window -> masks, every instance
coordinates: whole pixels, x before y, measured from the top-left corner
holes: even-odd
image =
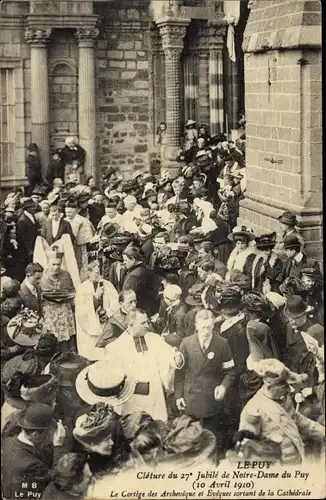
[[[14,97],[15,93],[14,76],[14,69],[5,69],[1,68],[0,71],[0,173],[1,177],[9,177],[15,175],[15,104]]]

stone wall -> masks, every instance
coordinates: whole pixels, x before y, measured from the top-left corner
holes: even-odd
[[[240,222],[250,224],[257,233],[280,229],[277,218],[285,209],[297,213],[300,228],[310,254],[316,257],[321,256],[321,246],[322,232],[321,222],[322,200],[322,97],[321,74],[321,49],[318,45],[321,25],[320,3],[312,1],[282,2],[278,0],[267,2],[256,0],[246,29],[244,47],[246,51],[245,58],[246,114],[246,130],[247,198],[242,204],[240,215]]]
[[[100,35],[97,45],[96,56],[98,146],[98,160],[100,168],[110,165],[119,167],[123,173],[127,173],[137,168],[148,168],[148,147],[149,97],[148,53],[149,41],[149,20],[148,5],[120,2],[119,7],[106,8],[95,5],[95,13],[100,15],[101,22]]]
[[[1,186],[4,187],[15,184],[23,184],[25,177],[25,167],[26,147],[31,139],[31,93],[30,89],[31,85],[30,78],[30,52],[29,47],[25,44],[24,31],[24,18],[28,10],[28,3],[22,2],[16,4],[0,2],[0,68],[4,69],[10,69],[14,74],[14,79],[15,120],[14,124],[15,152],[14,163],[10,166],[9,177],[1,177]]]

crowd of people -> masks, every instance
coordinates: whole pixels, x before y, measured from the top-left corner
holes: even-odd
[[[44,500],[96,497],[96,489],[126,470],[167,465],[172,469],[210,463],[214,468],[223,460],[267,459],[276,464],[300,464],[307,458],[319,460],[323,455],[325,432],[323,283],[320,265],[308,258],[294,213],[285,212],[279,216],[280,238],[275,231],[256,235],[249,227],[237,225],[239,203],[246,195],[245,136],[234,142],[222,135],[210,137],[207,127],[187,121],[184,146],[177,159],[181,167],[174,178],[165,166],[165,123],[157,130],[162,162],[160,170],[150,173],[137,170],[125,181],[118,169],[107,167],[98,186],[94,177],[83,178],[84,152],[73,138],[67,138],[65,150],[54,154],[45,180],[38,169],[38,145],[30,145],[27,163],[29,186],[10,191],[1,208],[1,311],[2,495],[4,499],[25,498],[31,481]]]

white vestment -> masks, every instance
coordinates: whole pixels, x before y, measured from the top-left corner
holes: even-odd
[[[96,348],[95,346],[101,333],[103,328],[95,311],[93,299],[94,295],[94,286],[92,282],[87,279],[79,285],[76,291],[75,306],[77,349],[79,355],[83,356],[93,361],[105,358],[105,352],[104,348]],[[108,280],[103,280],[103,286],[104,290],[103,297],[103,307],[109,317],[119,310],[119,305],[118,294],[114,286]]]
[[[71,240],[70,234],[63,234],[61,238],[53,243],[51,247],[57,247],[59,252],[63,252],[64,256],[61,265],[61,269],[69,272],[75,288],[75,290],[80,283],[80,280],[78,268],[74,250]],[[34,247],[33,262],[38,263],[45,269],[47,269],[48,263],[46,255],[46,252],[50,249],[50,246],[45,239],[41,236],[37,236]]]
[[[143,352],[137,352],[134,339],[126,330],[119,338],[105,347],[106,353],[106,357],[108,361],[113,358],[119,361],[127,374],[129,374],[136,382],[142,382],[149,383],[149,395],[135,394],[125,403],[115,408],[116,412],[122,415],[130,414],[139,411],[144,411],[150,414],[152,418],[166,422],[168,418],[164,390],[171,390],[171,377],[174,355],[174,349],[170,346],[156,333],[146,333],[144,337],[148,350],[143,350]]]

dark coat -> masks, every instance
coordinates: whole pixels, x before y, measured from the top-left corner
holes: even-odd
[[[70,494],[66,491],[61,490],[57,488],[55,484],[51,481],[46,487],[41,497],[42,500],[81,500],[85,498],[84,494],[80,496],[76,496],[68,495]]]
[[[41,291],[39,287],[36,287],[37,294],[38,296],[33,295],[29,288],[28,288],[24,282],[21,285],[20,291],[20,295],[24,308],[27,308],[36,312],[40,315],[42,315],[42,304]]]
[[[246,333],[246,326],[247,322],[244,317],[240,317],[238,321],[231,326],[226,330],[220,332],[220,336],[228,340],[234,361],[238,379],[237,386],[233,388],[233,400],[229,398],[230,406],[232,411],[229,413],[236,413],[236,409],[240,409],[239,404],[241,400],[241,407],[255,394],[262,384],[262,379],[253,372],[247,369],[246,361],[250,353],[249,345]]]
[[[110,317],[109,317],[97,342],[96,347],[103,348],[110,343],[117,339],[127,328],[128,323],[127,319],[127,315],[120,311],[116,314]]]
[[[149,317],[150,317],[157,313],[159,308],[158,295],[160,284],[160,280],[153,270],[149,268],[146,264],[140,263],[128,270],[123,283],[123,290],[132,290],[135,292],[137,299],[137,307],[144,309]]]
[[[29,153],[27,156],[26,160],[27,170],[27,178],[29,182],[29,184],[34,186],[38,183],[41,183],[42,179],[40,158],[38,154],[34,155]]]
[[[47,447],[47,449],[41,451],[34,447],[19,441],[17,436],[5,438],[2,443],[2,456],[3,460],[2,467],[2,493],[4,498],[10,500],[15,497],[15,492],[26,491],[32,491],[31,486],[25,490],[22,487],[22,482],[27,482],[31,485],[32,482],[36,483],[38,487],[35,491],[41,492],[50,480],[49,474],[53,461],[52,447]]]
[[[121,269],[119,277],[118,275],[117,268],[118,264],[122,265],[120,261],[114,261],[110,264],[107,276],[108,277],[104,276],[104,278],[111,282],[113,284],[119,294],[122,290],[123,285],[125,274],[126,276],[126,270],[123,266]]]
[[[16,231],[18,247],[17,254],[17,260],[21,266],[23,266],[25,271],[26,266],[33,261],[33,255],[35,243],[37,237],[39,232],[39,228],[37,222],[33,223],[24,213],[19,218],[16,225]]]
[[[154,247],[152,239],[152,237],[148,237],[142,244],[141,249],[143,252],[145,256],[145,263],[149,265],[151,257],[154,251]]]
[[[163,327],[162,333],[166,333],[169,335],[164,336],[164,339],[169,345],[177,347],[181,344],[183,338],[187,336],[187,332],[185,324],[185,317],[187,313],[189,308],[186,304],[182,302],[168,312],[166,304],[164,300],[163,300],[160,307],[159,316],[160,316],[159,320]]]
[[[308,268],[313,268],[321,275],[319,266],[318,262],[309,260],[306,254],[302,253],[302,258],[300,262],[293,263],[293,259],[288,259],[283,263],[282,274],[282,282],[289,277],[294,277],[298,278],[303,269]]]
[[[76,145],[76,149],[72,149],[65,145],[61,151],[60,153],[60,157],[65,165],[70,164],[74,161],[78,161],[78,166],[82,166],[84,165],[86,152],[85,151],[80,145]]]
[[[64,180],[64,165],[61,158],[58,160],[52,160],[48,168],[46,176],[46,180],[48,184],[52,187],[53,185],[53,180],[56,178],[60,178],[63,182]]]
[[[196,283],[196,279],[195,274],[193,270],[185,269],[184,269],[180,272],[179,277],[179,285],[183,292],[183,295],[185,298],[188,294],[188,292],[192,286]]]
[[[301,334],[301,330],[307,332],[312,323],[308,320],[305,325],[298,330],[293,327],[290,322],[286,322],[285,326],[286,332],[286,344],[282,354],[282,362],[292,371],[299,373],[306,373],[308,376],[308,380],[304,383],[304,387],[313,387],[316,383],[317,376],[315,360],[315,355],[309,351]]]
[[[250,277],[252,288],[257,291],[263,292],[263,287],[265,280],[269,281],[271,287],[270,291],[274,292],[279,293],[279,286],[282,281],[282,269],[283,265],[282,261],[273,254],[264,265],[263,257],[257,258],[256,254],[251,254],[247,259],[244,268],[244,274]]]
[[[97,227],[100,221],[105,214],[105,206],[102,204],[92,203],[94,204],[89,205],[88,209],[89,213],[89,218],[95,229],[97,229]]]
[[[73,245],[74,243],[74,237],[70,223],[62,218],[61,217],[59,224],[58,232],[56,236],[54,237],[53,238],[52,231],[52,223],[51,219],[48,219],[45,223],[41,231],[41,234],[45,239],[49,245],[51,245],[62,237],[63,234],[69,234],[71,238],[72,242]]]
[[[175,371],[175,399],[184,398],[187,406],[186,411],[187,414],[196,418],[203,418],[219,414],[223,407],[223,402],[217,402],[214,398],[214,391],[217,386],[222,385],[228,390],[232,387],[236,377],[236,371],[230,347],[227,340],[217,335],[213,335],[211,343],[206,353],[203,352],[199,343],[198,334],[183,339],[179,349],[185,360],[184,368]],[[212,359],[207,358],[211,351],[214,355]]]

